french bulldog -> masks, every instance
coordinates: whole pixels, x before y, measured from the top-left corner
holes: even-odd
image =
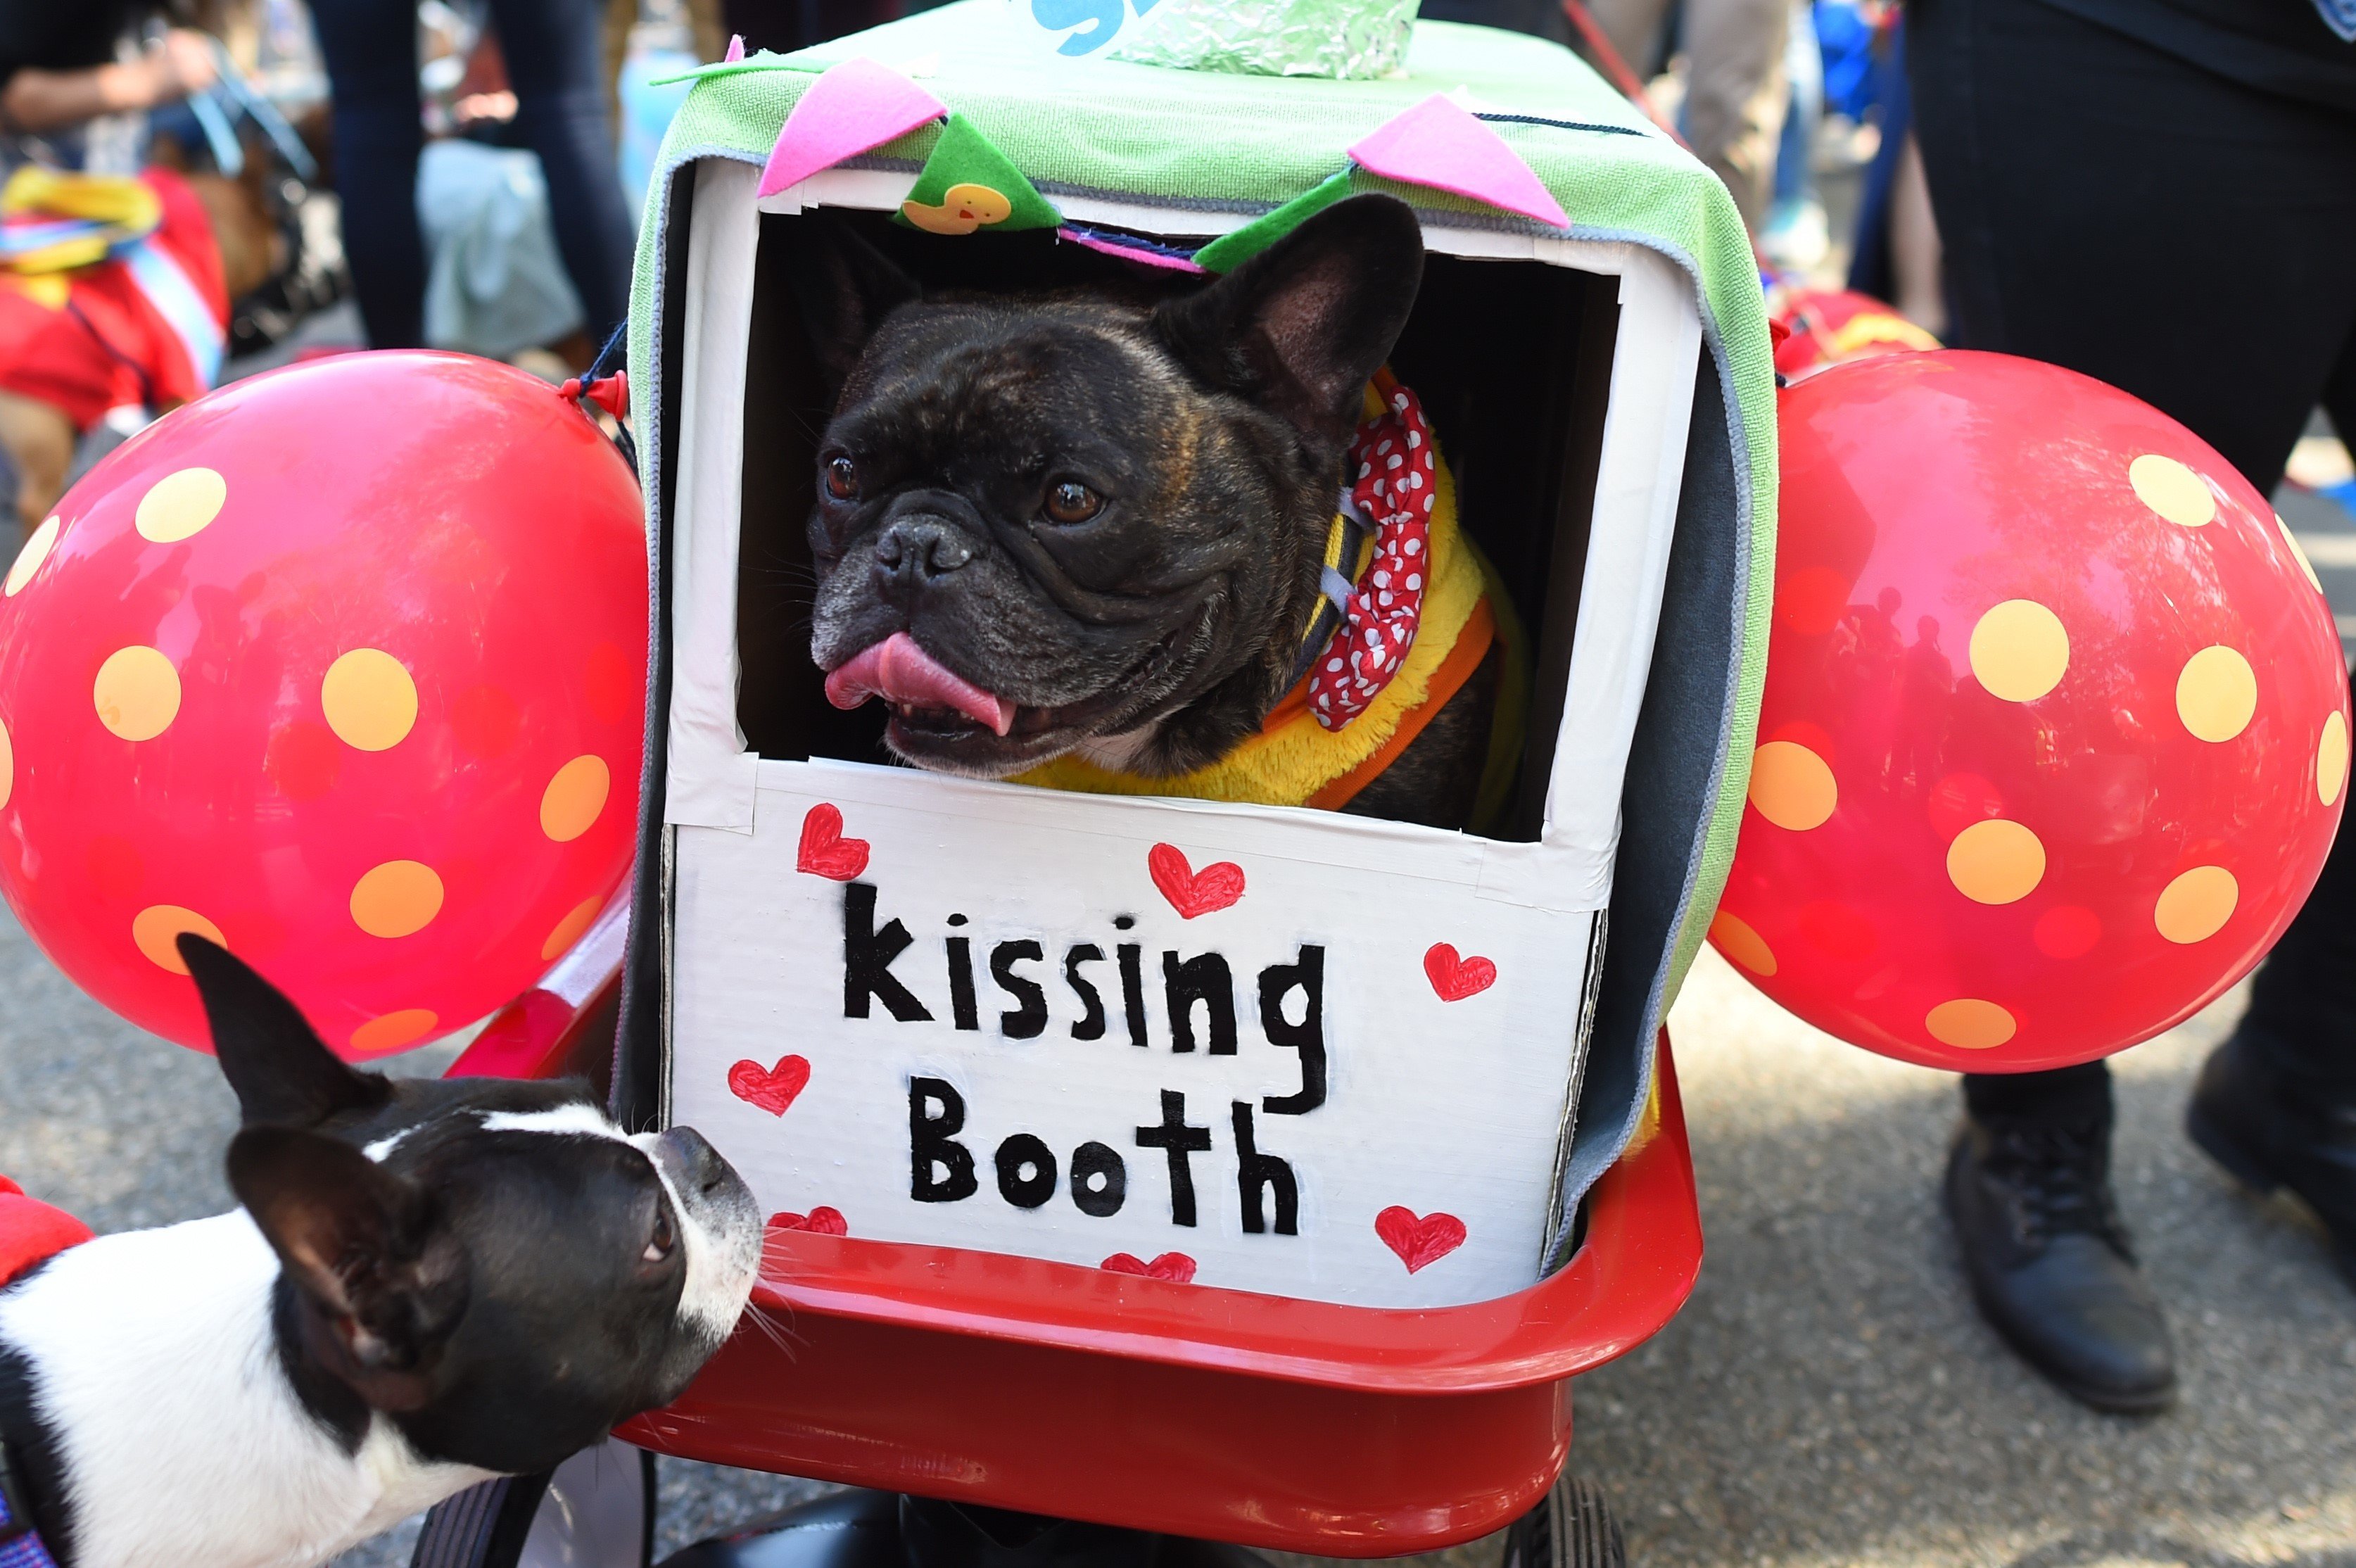
[[[884,742],[910,764],[974,778],[1005,778],[1067,752],[1126,773],[1171,778],[1215,762],[1259,728],[1294,682],[1365,386],[1389,356],[1418,295],[1424,255],[1418,219],[1404,202],[1369,194],[1335,203],[1227,274],[1183,293],[1132,281],[1028,295],[927,293],[842,224],[815,214],[794,274],[818,366],[836,395],[819,448],[818,498],[808,529],[817,575],[810,649],[838,707],[878,696],[891,706]],[[1464,826],[1480,782],[1501,657],[1496,650],[1348,811],[1442,826]]]
[[[607,1119],[581,1081],[391,1080],[337,1059],[286,998],[227,950],[189,934],[177,946],[201,993],[218,1058],[241,1110],[226,1167],[241,1208],[216,1218],[85,1241],[0,1284],[0,1446],[13,1494],[59,1568],[294,1568],[316,1563],[488,1476],[549,1468],[632,1414],[674,1399],[735,1327],[757,1273],[761,1224],[749,1189],[693,1130],[630,1136]]]

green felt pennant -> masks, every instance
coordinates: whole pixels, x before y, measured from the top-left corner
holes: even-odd
[[[1354,169],[1345,168],[1246,225],[1211,242],[1194,254],[1194,260],[1208,272],[1224,274],[1275,243],[1317,212],[1352,194]]]
[[[1058,226],[1061,213],[1043,198],[1018,167],[962,114],[952,113],[894,220],[939,234],[967,234],[983,228],[1005,231]]]

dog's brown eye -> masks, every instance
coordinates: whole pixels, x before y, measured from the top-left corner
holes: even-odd
[[[658,1209],[651,1235],[642,1253],[642,1260],[650,1263],[659,1263],[669,1258],[676,1245],[676,1235],[671,1216],[668,1207]]]
[[[1102,506],[1102,499],[1087,487],[1075,481],[1066,480],[1051,487],[1047,493],[1044,509],[1050,520],[1061,524],[1075,524],[1085,521],[1096,515]]]
[[[857,471],[852,460],[847,456],[839,456],[829,460],[825,467],[825,487],[830,496],[838,500],[851,500],[857,498],[859,489]]]

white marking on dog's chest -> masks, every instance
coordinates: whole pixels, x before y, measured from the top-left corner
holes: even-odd
[[[212,1219],[99,1239],[60,1254],[35,1279],[0,1299],[0,1338],[25,1353],[36,1371],[37,1407],[58,1434],[82,1568],[306,1568],[479,1478],[482,1471],[420,1460],[390,1424],[377,1420],[354,1456],[300,1406],[279,1362],[269,1316],[279,1261],[247,1216],[240,1210]]]

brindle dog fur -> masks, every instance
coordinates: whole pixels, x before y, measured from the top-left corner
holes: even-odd
[[[1144,776],[1175,776],[1215,760],[1254,732],[1285,693],[1319,588],[1321,562],[1365,383],[1389,356],[1420,286],[1423,250],[1416,217],[1398,199],[1366,195],[1334,204],[1227,275],[1180,294],[1134,282],[1030,296],[928,294],[843,226],[817,214],[793,274],[835,412],[819,442],[818,498],[809,532],[818,572],[811,653],[830,672],[901,631],[1005,717],[1001,725],[935,703],[896,703],[884,736],[892,751],[919,767],[972,777],[1002,778],[1067,751]],[[1497,650],[1348,811],[1442,826],[1464,826],[1482,772],[1501,665]]]

